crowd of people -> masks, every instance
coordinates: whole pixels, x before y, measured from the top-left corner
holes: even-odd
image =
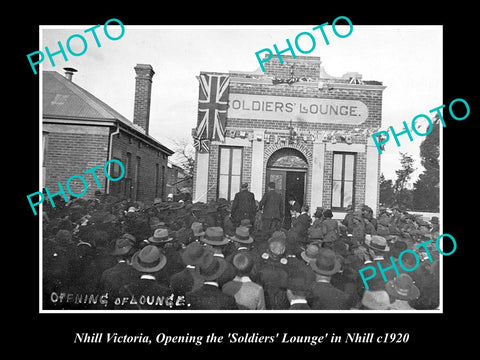
[[[55,207],[44,206],[43,221],[43,309],[106,310],[256,310],[430,310],[439,307],[439,277],[438,252],[434,245],[439,230],[437,217],[428,221],[397,208],[392,209],[380,208],[376,219],[371,208],[365,205],[355,209],[350,205],[343,219],[334,219],[331,209],[316,208],[312,213],[307,206],[297,206],[294,200],[286,210],[282,199],[274,184],[270,182],[269,189],[258,202],[244,183],[232,202],[220,199],[206,203],[188,201],[156,201],[149,205],[98,193],[93,199],[76,198]],[[369,264],[380,262],[385,269],[406,249],[413,249],[419,256],[413,257],[411,252],[402,257],[404,264],[421,260],[415,270],[386,271],[387,282],[380,275],[370,283],[367,290],[358,270]],[[429,256],[425,254],[425,247],[415,246],[429,239],[435,240],[428,244]]]

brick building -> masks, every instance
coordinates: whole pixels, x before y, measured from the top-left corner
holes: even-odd
[[[133,123],[99,99],[72,81],[73,70],[68,68],[65,76],[53,71],[43,71],[43,154],[42,158],[43,172],[43,187],[48,187],[51,193],[59,191],[58,181],[62,184],[64,189],[67,179],[73,175],[81,175],[87,170],[98,165],[102,167],[109,159],[119,159],[125,167],[125,176],[118,182],[109,181],[101,170],[96,171],[101,187],[99,191],[139,201],[151,202],[156,198],[166,199],[166,173],[168,158],[174,152],[149,135],[149,123],[152,79],[154,72],[150,65],[139,64],[135,67],[136,77]],[[89,185],[85,197],[92,196],[98,188],[92,175],[84,175]],[[82,192],[84,186],[80,180],[70,182],[71,190],[78,194]],[[120,176],[118,164],[112,163],[110,174],[114,179]]]
[[[379,81],[364,81],[360,73],[347,73],[340,77],[331,76],[325,72],[319,57],[299,56],[282,56],[284,65],[276,57],[265,63],[266,72],[231,72],[224,74],[229,76],[228,108],[226,116],[224,141],[211,141],[208,152],[197,151],[193,198],[200,202],[220,198],[231,200],[242,182],[248,182],[257,200],[261,199],[268,183],[272,180],[287,202],[290,195],[313,209],[318,206],[332,209],[336,217],[341,217],[350,203],[357,209],[363,204],[369,205],[376,213],[379,195],[380,156],[370,136],[382,125],[382,94],[385,87]]]

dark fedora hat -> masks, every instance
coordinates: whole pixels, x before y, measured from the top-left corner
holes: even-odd
[[[229,239],[224,236],[224,233],[223,228],[219,227],[208,227],[205,232],[205,235],[200,237],[200,241],[210,245],[217,246],[224,245],[228,243]]]
[[[111,253],[112,256],[124,255],[128,253],[132,248],[133,246],[133,242],[129,239],[125,237],[120,237],[122,238],[117,239],[115,243],[115,247],[113,251]]]
[[[395,298],[402,300],[411,300],[416,299],[420,296],[420,292],[418,288],[414,284],[413,279],[407,274],[401,274],[401,275],[392,280],[388,281],[385,286],[386,291]]]
[[[340,261],[338,259],[334,251],[330,249],[326,248],[320,248],[317,256],[315,260],[310,262],[310,266],[315,273],[322,275],[330,276],[340,271],[341,267]]]
[[[246,244],[249,244],[253,242],[253,238],[250,235],[248,227],[240,226],[236,228],[235,234],[232,238],[234,241]]]
[[[162,269],[165,265],[167,261],[165,256],[156,246],[152,245],[147,245],[141,250],[135,253],[132,258],[132,266],[137,270],[141,272],[156,272]]]
[[[207,256],[213,256],[211,252],[207,250],[207,248],[198,242],[195,241],[186,246],[186,247],[181,254],[181,258],[185,265],[191,265],[195,266],[204,263]]]
[[[222,257],[212,256],[209,260],[199,266],[198,273],[203,279],[208,281],[217,279],[223,274],[227,267],[227,263]]]

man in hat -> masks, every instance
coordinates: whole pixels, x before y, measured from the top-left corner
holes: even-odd
[[[147,245],[141,250],[135,253],[132,258],[132,267],[140,273],[140,278],[122,287],[119,292],[119,299],[127,299],[116,305],[116,309],[147,310],[169,310],[165,305],[165,300],[169,298],[172,294],[168,287],[160,284],[157,281],[158,276],[167,263],[167,259],[157,247],[153,245]]]
[[[309,263],[316,277],[314,285],[312,287],[312,293],[309,299],[312,309],[321,310],[345,310],[350,308],[350,302],[347,294],[335,287],[331,283],[331,276],[337,273],[341,270],[341,265],[334,251],[327,248],[320,248],[316,260]]]
[[[248,190],[248,183],[243,183],[239,192],[235,194],[234,200],[233,200],[231,208],[231,216],[234,226],[237,227],[240,225],[240,220],[247,219],[253,222],[255,217],[256,211],[256,204],[254,194]]]
[[[324,218],[323,215],[323,211],[324,211],[323,207],[317,207],[313,216],[314,216],[314,220],[312,224],[312,227],[315,228],[320,228],[322,227],[321,223],[322,224]]]
[[[385,287],[387,292],[394,301],[389,305],[392,310],[414,310],[414,308],[410,306],[409,302],[419,298],[420,294],[420,290],[415,286],[411,277],[407,274],[401,274],[401,275],[387,282]]]
[[[299,202],[297,202],[294,196],[290,195],[288,201],[289,206],[290,216],[289,222],[286,227],[287,229],[294,225],[296,222],[297,217],[300,215],[301,211],[301,206]]]
[[[199,238],[200,242],[204,243],[209,250],[216,256],[224,258],[227,251],[227,247],[230,243],[230,239],[226,237],[224,233],[223,228],[215,226],[213,227],[209,227],[205,230],[205,234]]]
[[[114,297],[118,296],[121,287],[133,281],[138,274],[132,266],[130,266],[129,261],[132,255],[132,251],[134,248],[134,244],[129,237],[122,237],[116,240],[115,247],[111,254],[113,256],[117,258],[117,265],[105,270],[102,274],[99,285],[99,292],[108,292],[110,297]]]
[[[323,239],[325,243],[326,246],[328,244],[326,243],[331,243],[337,240],[339,235],[338,224],[337,220],[333,220],[333,214],[331,210],[332,209],[326,209],[324,212],[324,219],[322,223]]]
[[[296,219],[296,221],[294,222],[292,227],[293,231],[297,233],[301,244],[305,245],[307,241],[308,231],[309,228],[311,224],[311,218],[308,213],[309,207],[305,205],[301,207],[301,212]]]
[[[223,292],[219,287],[218,279],[226,269],[227,264],[223,258],[212,256],[209,261],[206,262],[199,266],[199,275],[204,278],[203,286],[198,289],[187,294],[186,298],[186,302],[191,310],[234,310],[238,308],[234,297]]]
[[[344,218],[341,223],[347,227],[347,233],[350,233],[350,235],[353,231],[353,225],[354,209],[352,204],[349,204],[346,209],[346,213]]]
[[[286,256],[286,235],[281,231],[275,231],[267,242],[267,250],[261,254],[262,262],[258,270],[258,282],[264,288],[266,304],[267,309],[279,309],[281,310],[288,309],[289,303],[286,293],[286,286],[288,278],[288,264],[289,260]]]
[[[373,235],[371,236],[367,235],[365,239],[365,246],[367,247],[369,255],[365,257],[365,265],[373,266],[377,272],[376,276],[368,281],[369,290],[375,291],[376,290],[385,290],[385,282],[381,273],[380,268],[384,269],[391,268],[383,273],[388,280],[391,280],[395,277],[396,273],[395,269],[390,266],[396,265],[399,271],[400,270],[400,266],[391,262],[390,260],[385,258],[389,253],[390,249],[385,238],[378,235]]]
[[[158,276],[157,280],[166,286],[169,284],[169,280],[172,275],[182,270],[184,267],[182,260],[178,251],[178,244],[175,243],[173,238],[167,229],[160,228],[155,230],[153,236],[149,237],[148,240],[143,240],[146,244],[155,246],[160,249],[167,259],[167,264],[160,275]]]
[[[192,242],[182,251],[181,256],[182,260],[186,267],[181,271],[174,274],[170,277],[170,287],[174,294],[185,296],[189,292],[197,290],[203,285],[204,278],[199,275],[198,266],[206,262],[211,261],[210,259],[213,255],[210,251],[199,242]]]
[[[233,265],[236,271],[236,275],[234,279],[224,284],[222,288],[223,292],[234,297],[239,309],[254,310],[265,310],[265,303],[264,292],[262,286],[252,281],[250,277],[254,264],[253,259],[248,251],[240,252],[235,255],[232,260]]]
[[[311,308],[307,302],[307,298],[309,295],[315,278],[309,267],[295,267],[295,269],[291,270],[288,277],[286,294],[290,304],[289,310],[310,310]]]
[[[275,183],[271,181],[268,185],[268,190],[263,196],[259,204],[259,209],[263,210],[262,217],[262,227],[263,239],[265,240],[269,238],[273,232],[279,230],[281,227],[284,216],[284,203],[281,194],[275,191]]]

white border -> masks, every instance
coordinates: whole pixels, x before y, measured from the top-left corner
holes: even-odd
[[[309,314],[335,313],[344,315],[353,314],[405,314],[443,314],[443,257],[440,253],[439,267],[440,277],[440,300],[438,309],[428,310],[172,310],[50,310],[43,309],[43,288],[42,284],[43,272],[43,204],[40,204],[38,212],[39,230],[39,314],[46,314],[150,314],[154,313],[177,314],[200,314],[204,313],[211,314]],[[234,28],[253,29],[304,29],[306,25],[182,25],[124,25],[125,29],[198,29],[230,29]],[[38,71],[39,81],[39,175],[38,183],[40,192],[42,188],[43,159],[42,142],[43,126],[42,122],[43,116],[43,93],[42,88],[43,82],[42,63],[40,63]],[[443,127],[440,127],[440,156],[439,160],[440,168],[439,180],[440,194],[440,212],[439,216],[440,226],[440,234],[443,234]],[[39,49],[42,48],[42,31],[46,29],[71,29],[84,28],[93,25],[39,25]],[[414,27],[418,25],[357,25],[367,28],[398,26]],[[442,27],[442,56],[443,54],[443,25],[432,25],[432,27]],[[443,237],[440,243],[443,248]],[[443,75],[442,77],[442,90],[443,88]],[[431,104],[436,107],[439,104]]]

